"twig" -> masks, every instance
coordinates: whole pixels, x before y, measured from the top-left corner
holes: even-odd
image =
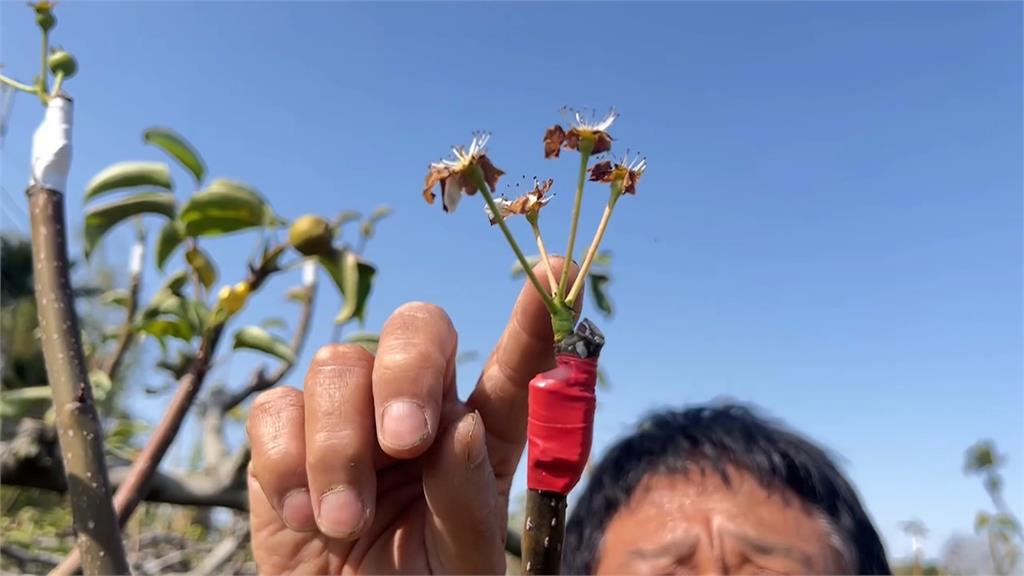
[[[133,328],[134,319],[138,308],[139,295],[141,284],[141,270],[132,269],[127,309],[124,322],[120,330],[120,336],[114,352],[102,369],[112,381],[116,377],[116,373],[128,351],[135,339],[136,334]]]
[[[51,568],[59,563],[61,559],[59,556],[45,551],[31,551],[10,543],[6,543],[0,544],[0,554],[12,560],[17,564],[19,569],[27,573],[34,572],[28,568],[33,565],[42,566],[47,568]]]
[[[35,289],[44,356],[65,464],[77,541],[84,557],[83,568],[88,574],[124,574],[129,570],[117,520],[112,506],[103,449],[103,433],[89,383],[69,275],[63,197],[60,192],[33,185],[28,190],[32,236]]]
[[[122,523],[127,521],[146,492],[148,485],[165,453],[176,436],[187,412],[193,403],[203,383],[211,365],[211,360],[224,328],[224,323],[218,323],[205,333],[198,352],[188,373],[183,376],[163,418],[154,430],[148,442],[136,458],[124,481],[113,496],[118,520]],[[257,290],[271,273],[278,271],[277,258],[284,249],[283,245],[271,250],[258,268],[252,266],[247,281],[252,291]],[[77,548],[52,572],[51,576],[70,576],[77,572],[80,560]]]
[[[254,373],[249,384],[226,398],[222,404],[224,413],[229,411],[244,401],[253,394],[277,385],[289,372],[294,367],[294,362],[282,362],[272,374],[267,377],[262,368]],[[302,288],[302,305],[298,325],[292,339],[290,346],[294,358],[298,358],[306,341],[310,327],[316,291],[315,283]]]
[[[235,556],[245,545],[249,541],[250,531],[247,522],[243,528],[236,530],[235,534],[217,544],[203,560],[190,572],[188,576],[210,576],[221,573],[221,568]]]
[[[158,574],[171,567],[185,560],[191,552],[187,549],[172,552],[164,557],[151,560],[144,562],[141,567],[142,572],[149,574]]]

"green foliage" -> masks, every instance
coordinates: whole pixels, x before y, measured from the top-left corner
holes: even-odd
[[[366,306],[372,286],[376,271],[375,267],[364,261],[351,250],[335,250],[332,254],[317,258],[334,282],[344,299],[342,310],[338,314],[334,321],[339,324],[344,324],[353,319],[358,319],[360,323],[364,323]]]
[[[372,354],[376,354],[379,341],[379,334],[373,333],[360,332],[352,335],[347,338],[345,342],[360,345]]]
[[[1015,573],[1024,540],[1020,522],[1006,503],[1002,493],[1003,483],[1000,469],[1005,463],[1005,457],[1000,454],[992,440],[981,440],[966,450],[964,470],[967,475],[981,475],[983,485],[993,504],[994,512],[982,510],[976,514],[974,528],[976,533],[987,537],[994,570],[999,575]]]
[[[192,247],[186,252],[185,256],[186,260],[203,286],[208,290],[213,286],[217,279],[217,274],[216,269],[210,258],[198,247]]]
[[[181,244],[185,237],[185,230],[181,223],[177,220],[169,220],[161,229],[158,239],[156,249],[156,262],[158,269],[162,270],[167,261],[173,253],[176,248]]]
[[[143,137],[145,142],[160,148],[176,160],[193,175],[197,184],[202,181],[206,171],[205,164],[196,150],[180,135],[166,128],[150,128],[145,131]]]
[[[147,187],[161,188],[170,191],[173,187],[169,169],[167,165],[159,162],[120,162],[105,169],[96,175],[86,186],[84,197],[86,201],[109,192],[130,188]]]
[[[234,333],[234,349],[252,349],[278,358],[286,362],[294,362],[296,357],[286,342],[272,335],[262,328],[257,326],[247,326]]]
[[[213,236],[266,226],[274,226],[280,223],[269,206],[256,191],[244,183],[225,179],[216,179],[206,188],[193,196],[182,209],[179,219],[187,236]]]
[[[174,218],[175,202],[173,194],[160,192],[150,192],[129,196],[113,202],[89,209],[86,213],[85,226],[85,253],[88,258],[102,237],[112,228],[126,219],[145,214],[156,214],[170,218]]]

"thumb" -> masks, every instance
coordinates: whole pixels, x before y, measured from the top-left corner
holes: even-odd
[[[501,574],[505,572],[504,544],[506,535],[507,499],[498,493],[496,480],[489,461],[483,420],[477,412],[465,413],[464,408],[452,406],[447,412],[461,411],[448,418],[449,424],[438,437],[423,468],[423,488],[429,512],[425,524],[425,539],[430,560],[440,565],[432,566],[433,571],[442,573]]]

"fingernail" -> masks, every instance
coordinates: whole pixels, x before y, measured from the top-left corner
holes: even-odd
[[[366,518],[366,512],[362,502],[355,490],[345,487],[338,487],[324,494],[320,499],[319,514],[319,524],[322,531],[330,536],[339,537],[351,536],[361,528]]]
[[[287,494],[282,503],[282,519],[289,528],[295,531],[304,532],[313,531],[316,525],[310,495],[307,489],[297,489]]]
[[[402,449],[414,447],[422,442],[429,435],[429,426],[423,406],[416,402],[409,400],[396,400],[385,405],[382,415],[382,440],[392,448]]]
[[[459,432],[463,433],[467,445],[466,456],[466,461],[468,468],[472,469],[477,467],[483,462],[487,455],[486,446],[483,440],[483,434],[480,433],[480,416],[478,411],[474,411],[465,418],[459,425]]]

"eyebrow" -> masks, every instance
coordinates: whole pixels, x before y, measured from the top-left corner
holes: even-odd
[[[749,549],[753,553],[760,556],[783,557],[790,559],[799,563],[804,567],[809,568],[814,564],[812,557],[807,552],[783,543],[764,540],[754,536],[737,532],[730,533],[738,540],[740,544]]]
[[[693,535],[680,537],[671,539],[655,547],[641,548],[635,548],[629,551],[629,555],[634,558],[641,559],[666,558],[683,559],[691,557],[696,551],[700,539],[698,535]]]

